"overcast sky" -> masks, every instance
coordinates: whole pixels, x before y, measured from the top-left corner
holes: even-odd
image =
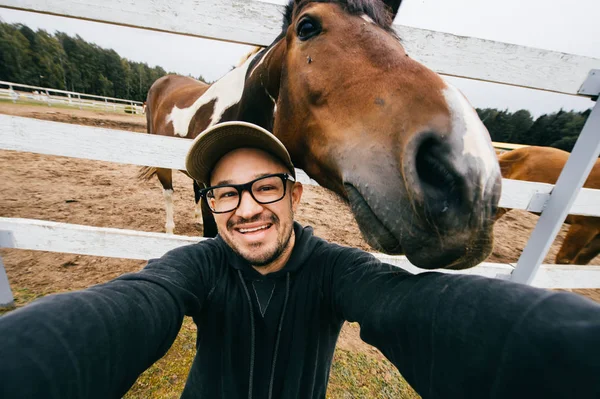
[[[469,36],[600,58],[600,0],[576,0],[569,2],[555,2],[547,0],[505,0],[501,1],[479,0],[405,0],[396,19],[399,24]],[[216,80],[230,69],[251,48],[241,45],[64,18],[0,8],[0,20],[11,23],[20,22],[34,29],[40,28],[52,32],[58,30],[73,35],[78,34],[86,40],[105,48],[112,48],[122,56],[133,61],[146,62],[151,66],[159,65],[168,71],[197,76],[202,75],[209,80]],[[454,78],[448,78],[463,91],[475,107],[491,107],[510,110],[527,109],[535,115],[557,111],[561,108],[581,110],[592,107],[594,103],[587,99],[557,94]],[[287,0],[262,0],[277,4],[284,4]]]

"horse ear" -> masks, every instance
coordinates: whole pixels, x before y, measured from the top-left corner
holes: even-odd
[[[402,0],[383,0],[383,1],[389,8],[392,12],[392,22],[395,18],[397,13],[402,2]]]

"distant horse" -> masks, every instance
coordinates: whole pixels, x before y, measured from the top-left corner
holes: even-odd
[[[468,268],[482,261],[491,252],[493,219],[499,198],[501,181],[498,163],[487,131],[472,107],[461,93],[435,73],[408,57],[391,25],[402,0],[292,0],[285,8],[282,31],[270,46],[251,56],[241,65],[210,86],[186,77],[166,76],[156,81],[148,93],[148,133],[193,138],[208,127],[222,121],[241,120],[257,124],[273,132],[286,145],[296,166],[303,169],[321,185],[334,191],[348,202],[367,242],[376,249],[391,254],[405,253],[413,264],[426,268]],[[145,177],[157,175],[163,187],[167,204],[167,232],[174,232],[171,170],[146,168]],[[216,228],[211,212],[201,203],[205,236],[215,236]],[[197,202],[198,183],[194,182]]]
[[[509,179],[555,184],[569,156],[568,152],[549,147],[540,147],[532,146],[507,152],[499,156],[499,160],[502,176]],[[564,222],[571,225],[556,258],[556,264],[587,264],[600,253],[600,217],[569,215]],[[591,172],[584,185],[585,188],[600,189],[600,160],[597,160]],[[509,210],[501,207],[497,215],[498,219]]]

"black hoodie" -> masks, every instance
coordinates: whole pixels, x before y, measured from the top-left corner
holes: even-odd
[[[552,292],[484,277],[435,273],[411,274],[382,262],[360,250],[331,244],[313,236],[311,229],[295,224],[296,243],[289,262],[282,270],[263,277],[230,250],[220,237],[173,250],[159,259],[151,260],[143,270],[79,292],[49,296],[0,318],[0,398],[120,398],[143,371],[166,353],[179,331],[184,315],[191,315],[198,327],[197,350],[182,398],[264,399],[324,398],[335,345],[343,320],[360,322],[362,339],[380,349],[424,398],[599,398],[600,390],[600,306],[573,294]]]

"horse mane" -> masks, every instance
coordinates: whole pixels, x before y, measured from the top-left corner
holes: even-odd
[[[256,54],[261,51],[264,47],[258,46],[254,46],[248,53],[241,57],[239,61],[236,65],[236,67],[239,67],[245,63],[250,57]]]
[[[392,12],[382,0],[290,0],[285,8],[282,29],[282,33],[286,32],[290,25],[295,14],[298,14],[303,8],[312,3],[338,3],[344,10],[353,15],[366,15],[372,19],[377,25],[396,36],[395,32],[392,27],[393,17]]]

